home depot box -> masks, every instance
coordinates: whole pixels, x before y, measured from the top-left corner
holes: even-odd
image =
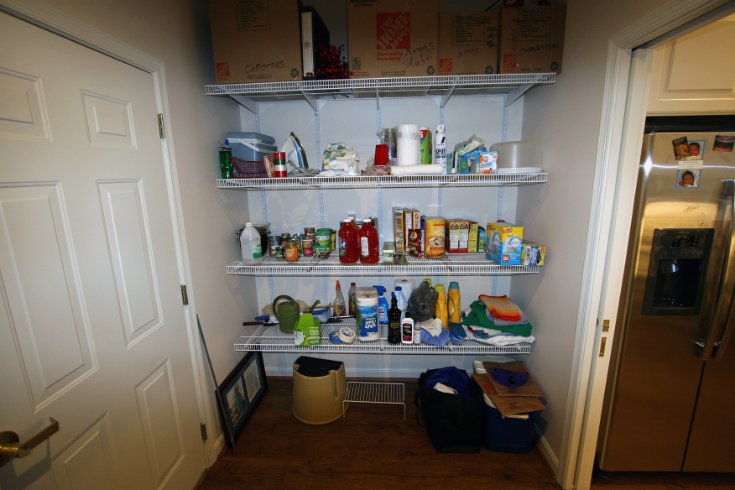
[[[439,13],[438,56],[438,75],[466,74],[492,74],[498,72],[499,18],[499,8],[488,12],[469,12],[463,13],[445,12]]]
[[[348,0],[347,17],[349,69],[351,78],[414,76],[436,75],[438,34],[438,0]]]
[[[565,5],[545,0],[505,0],[505,4],[501,7],[500,24],[500,73],[560,72],[562,60],[566,9]]]
[[[242,83],[298,80],[302,78],[302,69],[299,1],[295,0],[209,0],[209,9],[214,66],[217,83]]]

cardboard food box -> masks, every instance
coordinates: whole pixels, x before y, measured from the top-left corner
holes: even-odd
[[[491,260],[500,265],[522,265],[522,253],[523,227],[506,222],[500,221],[487,223],[487,236],[485,248],[486,257]]]
[[[478,253],[478,242],[479,237],[478,232],[479,232],[478,223],[474,221],[469,221],[468,240],[468,253]]]
[[[439,14],[438,55],[438,75],[473,74],[492,74],[498,72],[499,22],[499,9],[494,9],[488,12],[443,12]]]
[[[545,245],[529,241],[523,240],[523,244],[522,261],[523,265],[537,266],[541,267],[545,266],[546,246]]]
[[[395,252],[401,254],[405,252],[405,234],[406,232],[404,224],[404,212],[402,207],[393,207],[393,223],[395,248]]]
[[[214,64],[217,83],[222,84],[302,80],[302,55],[300,23],[300,6],[298,0],[209,0],[209,10]]]
[[[347,0],[348,61],[351,78],[418,76],[437,75],[438,21],[438,0]]]
[[[547,0],[506,0],[501,8],[500,25],[500,51],[499,55],[500,73],[516,73],[561,72],[565,22],[566,9],[565,5]]]
[[[446,223],[446,251],[449,253],[468,253],[469,229],[469,221],[460,219],[449,219]]]

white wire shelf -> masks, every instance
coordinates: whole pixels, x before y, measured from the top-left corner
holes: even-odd
[[[334,353],[416,355],[494,355],[527,354],[531,352],[531,344],[526,342],[508,346],[494,346],[471,340],[466,340],[461,344],[448,343],[445,347],[439,347],[426,344],[390,344],[384,336],[377,341],[363,342],[356,340],[351,344],[334,344],[329,341],[329,334],[333,331],[338,331],[340,327],[347,326],[355,327],[355,319],[345,319],[339,323],[321,324],[321,344],[312,346],[294,346],[294,335],[280,332],[278,325],[268,326],[261,325],[243,326],[244,334],[240,336],[239,341],[234,343],[234,350],[239,352],[250,351],[257,351],[275,353]]]
[[[530,173],[498,174],[467,174],[399,176],[312,177],[260,178],[234,179],[217,179],[217,187],[223,189],[254,190],[292,190],[323,189],[340,189],[401,188],[444,187],[480,187],[517,186],[544,183],[548,181],[548,172],[532,172]]]
[[[258,101],[275,101],[305,99],[316,109],[315,100],[348,100],[369,98],[373,99],[418,96],[442,96],[442,107],[452,95],[493,94],[507,94],[506,106],[516,100],[532,87],[555,83],[556,73],[525,73],[523,74],[489,74],[407,77],[363,78],[352,79],[292,81],[205,85],[205,94],[230,96],[249,109]]]
[[[244,275],[260,277],[287,277],[341,276],[360,277],[394,275],[422,276],[427,275],[499,276],[534,274],[541,270],[538,266],[520,266],[499,265],[485,258],[484,254],[479,253],[467,254],[447,254],[442,258],[430,259],[407,256],[407,264],[378,263],[374,264],[341,264],[337,253],[332,253],[329,258],[301,257],[297,262],[288,262],[268,256],[261,263],[255,264],[236,262],[226,266],[226,273],[233,275]]]
[[[405,383],[381,382],[347,381],[346,394],[343,403],[343,418],[345,416],[350,403],[388,405],[395,405],[402,406],[404,421],[406,417],[405,394]]]

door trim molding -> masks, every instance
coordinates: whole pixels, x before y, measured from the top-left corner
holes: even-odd
[[[156,58],[97,29],[59,10],[50,7],[35,0],[0,0],[0,11],[21,19],[27,22],[150,74],[153,78],[157,112],[163,115],[167,121],[171,121],[166,87],[165,64]],[[186,245],[183,215],[171,126],[169,123],[168,134],[161,141],[169,204],[176,251],[179,280],[181,284],[191,284],[191,274],[188,250]],[[193,296],[189,306],[184,306],[184,317],[190,357],[193,367],[198,414],[202,424],[217,418],[213,397],[207,395],[208,378],[203,359],[203,349],[196,325],[196,310]],[[203,442],[206,458],[205,464],[208,468],[216,459],[223,445],[223,438],[213,439]]]
[[[660,7],[613,36],[609,41],[602,110],[589,231],[581,292],[574,357],[568,402],[561,461],[557,479],[563,488],[589,489],[593,468],[599,424],[607,376],[609,354],[603,358],[593,355],[599,351],[600,336],[597,329],[603,318],[613,319],[623,278],[607,270],[608,260],[624,261],[627,240],[612,234],[616,227],[629,228],[631,217],[624,214],[629,204],[618,201],[619,197],[633,195],[636,183],[620,176],[629,153],[621,144],[635,145],[635,131],[640,131],[636,121],[645,118],[645,104],[632,104],[637,96],[629,91],[630,83],[647,82],[648,74],[644,69],[637,69],[633,79],[631,70],[632,50],[639,46],[653,42],[672,31],[699,19],[714,10],[727,4],[726,0],[669,0]],[[614,326],[608,334],[608,343],[613,340]]]

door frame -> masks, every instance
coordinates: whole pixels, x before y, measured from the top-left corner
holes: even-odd
[[[156,109],[166,122],[171,121],[166,86],[165,66],[163,62],[132,46],[118,40],[73,17],[34,0],[0,0],[0,11],[20,19],[150,74],[153,78]],[[191,271],[183,224],[183,217],[173,141],[170,125],[166,125],[166,131],[161,141],[164,171],[166,178],[166,188],[169,204],[180,285],[191,285]],[[203,348],[197,327],[196,312],[192,296],[189,294],[189,305],[183,305],[185,326],[190,357],[193,369],[195,393],[200,424],[204,425],[207,420],[216,420],[214,400],[207,394],[208,378],[203,359]],[[211,437],[203,443],[206,458],[205,466],[209,468],[217,458],[219,447]]]
[[[673,31],[701,25],[710,20],[720,9],[733,8],[732,2],[723,0],[669,0],[658,8],[609,38],[602,111],[588,242],[580,301],[580,310],[575,347],[575,359],[570,382],[570,408],[567,412],[561,462],[557,478],[563,488],[590,489],[610,357],[627,246],[638,169],[624,163],[638,160],[642,142],[652,58],[650,49],[634,49],[659,40]],[[607,345],[607,351],[603,357],[598,355],[603,337]],[[609,330],[603,333],[602,328],[604,321],[609,321]]]

